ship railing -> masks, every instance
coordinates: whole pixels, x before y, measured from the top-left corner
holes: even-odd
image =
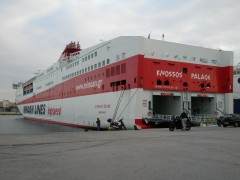
[[[166,124],[166,122],[170,122],[174,116],[174,115],[159,114],[155,114],[152,116],[147,116],[143,117],[143,119],[145,122],[146,123],[151,123],[149,122],[157,124],[165,122]]]
[[[190,116],[191,122],[194,124],[216,124],[217,120],[216,122],[216,115],[212,114],[202,114],[200,115]],[[169,122],[175,117],[180,115],[173,115],[159,114],[155,114],[152,116],[147,116],[147,115],[143,117],[143,120],[147,123],[152,122],[156,123],[163,122]]]
[[[153,117],[165,120],[171,120],[173,116],[171,115],[159,114],[155,114]]]
[[[203,114],[199,115],[191,116],[191,120],[193,123],[197,123],[202,124],[200,123],[205,124],[216,124],[216,115],[210,114]]]

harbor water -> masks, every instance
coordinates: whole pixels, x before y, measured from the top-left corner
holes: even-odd
[[[56,132],[71,132],[84,131],[82,130],[84,129],[65,126],[58,125],[54,124],[50,124],[41,122],[32,121],[23,119],[23,116],[19,115],[0,115],[0,134],[26,134],[37,133]]]

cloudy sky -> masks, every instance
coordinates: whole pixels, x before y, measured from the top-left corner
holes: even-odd
[[[25,81],[31,78],[36,71],[46,68],[57,61],[66,44],[72,41],[79,41],[83,49],[89,47],[98,43],[102,40],[109,40],[118,36],[131,35],[143,36],[147,37],[150,31],[152,39],[160,39],[163,32],[165,35],[165,40],[168,41],[206,47],[210,48],[234,51],[234,64],[240,63],[240,24],[239,20],[240,4],[240,0],[132,0],[42,0],[38,1],[28,0],[0,0],[0,63],[0,100],[7,99],[13,101],[15,100],[15,92],[11,87],[13,82]]]

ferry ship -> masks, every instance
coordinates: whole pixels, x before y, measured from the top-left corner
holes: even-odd
[[[25,119],[39,121],[83,128],[97,128],[96,121],[98,117],[101,121],[101,128],[107,128],[109,125],[107,119],[111,118],[114,122],[121,118],[128,129],[135,129],[150,128],[165,120],[170,120],[173,116],[178,115],[184,110],[188,111],[194,118],[204,119],[219,116],[219,110],[230,115],[233,111],[233,52],[194,46],[165,41],[164,39],[160,40],[147,38],[139,36],[121,36],[114,39],[102,42],[86,49],[81,49],[80,44],[73,42],[67,45],[56,63],[41,72],[24,83],[16,83],[12,85],[16,90],[16,102],[20,111]]]

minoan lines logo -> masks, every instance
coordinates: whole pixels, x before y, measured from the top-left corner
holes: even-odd
[[[44,115],[46,112],[46,105],[44,104],[40,104],[38,105],[32,105],[24,106],[23,108],[23,112],[26,114],[35,114]]]

